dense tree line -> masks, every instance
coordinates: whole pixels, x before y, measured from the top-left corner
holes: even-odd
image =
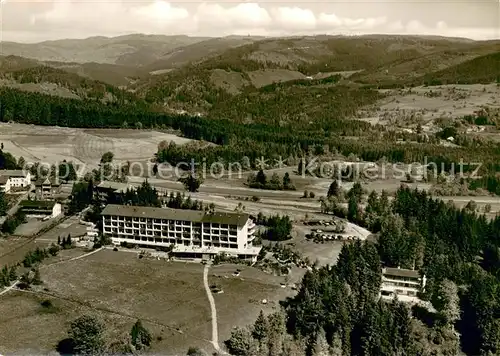
[[[74,94],[86,99],[109,101],[122,105],[126,103],[139,102],[138,98],[130,92],[119,89],[116,87],[99,81],[88,79],[77,74],[68,72],[63,70],[47,66],[39,66],[31,68],[14,71],[4,74],[7,78],[12,79],[19,83],[54,83],[61,87],[71,90]]]
[[[73,214],[77,213],[81,211],[92,204],[94,200],[93,201],[94,196],[94,192],[93,181],[89,182],[76,182],[73,186],[70,201],[68,205],[68,213]]]
[[[0,155],[0,170],[4,169],[9,170],[15,169],[19,168],[17,164],[16,160],[14,156],[8,152],[4,151],[3,147],[3,143],[1,144]]]
[[[68,330],[68,338],[61,340],[56,348],[61,354],[82,355],[94,355],[109,354],[128,355],[135,354],[146,351],[153,344],[153,337],[151,333],[143,324],[141,320],[137,320],[132,326],[128,334],[111,340],[107,334],[107,326],[101,318],[91,314],[84,314],[72,321]]]
[[[292,230],[292,221],[289,216],[285,215],[281,216],[279,215],[275,215],[267,217],[263,214],[259,212],[259,213],[255,218],[255,223],[266,227],[266,231],[264,232],[263,237],[269,240],[274,241],[282,241],[290,239],[290,234]]]
[[[495,354],[499,352],[500,338],[500,327],[497,322],[500,309],[500,301],[493,296],[500,287],[500,282],[495,272],[499,269],[498,249],[500,245],[500,216],[489,222],[485,217],[467,209],[460,210],[452,205],[431,198],[427,193],[420,191],[413,191],[408,188],[400,188],[397,193],[391,210],[401,217],[405,231],[416,236],[416,250],[412,253],[414,257],[423,256],[422,269],[429,278],[428,297],[433,301],[439,294],[440,284],[447,279],[459,285],[469,286],[464,290],[459,291],[462,319],[457,326],[462,336],[462,347],[465,352],[474,355]],[[480,264],[477,259],[483,259]]]
[[[116,203],[126,205],[153,207],[161,207],[161,202],[157,190],[150,185],[148,181],[144,181],[140,186],[135,189],[127,189],[127,191],[122,194],[117,194],[117,201],[113,203]]]
[[[445,69],[425,75],[416,82],[419,85],[423,84],[428,85],[462,84],[475,84],[479,83],[486,84],[495,83],[500,83],[500,68],[498,64],[500,61],[500,51],[482,56],[473,59]]]
[[[377,302],[377,297],[381,280],[380,261],[374,244],[357,242],[351,246],[345,243],[336,266],[314,269],[305,275],[297,296],[284,302],[284,314],[280,311],[265,317],[262,313],[251,328],[235,328],[226,344],[232,355],[278,355],[284,353],[290,355],[409,355],[417,354],[417,347],[411,337],[411,320],[409,308],[398,302],[391,303]]]
[[[479,189],[477,188],[482,188],[486,190],[490,193],[497,195],[500,195],[500,177],[499,177],[495,175],[487,175],[480,178],[470,180],[469,185],[469,189],[474,190]]]
[[[2,225],[1,229],[2,233],[13,234],[18,226],[26,222],[26,217],[24,213],[20,210],[18,210],[14,215],[8,216],[5,220]]]
[[[38,247],[34,250],[30,251],[26,253],[22,262],[23,266],[28,268],[41,262],[45,259],[51,255],[51,254],[48,249],[43,249]]]
[[[275,172],[269,180],[266,175],[262,169],[260,169],[257,174],[250,174],[247,180],[248,187],[253,188],[271,190],[294,190],[296,189],[292,182],[288,172],[284,174],[282,178]]]
[[[203,202],[198,200],[194,200],[188,195],[187,197],[179,192],[178,191],[175,195],[174,192],[170,192],[169,196],[162,199],[165,205],[170,208],[176,209],[199,210],[204,210],[205,208]]]
[[[261,315],[253,327],[246,329],[234,329],[227,347],[241,355],[270,355],[269,348],[278,338],[280,352],[293,347],[296,355],[457,355],[460,349],[468,355],[495,355],[500,351],[500,326],[497,319],[500,314],[500,301],[497,294],[500,289],[500,216],[491,221],[469,209],[458,209],[453,205],[434,199],[428,193],[402,186],[397,192],[391,203],[386,194],[370,193],[364,209],[360,209],[359,222],[377,232],[378,238],[376,243],[371,242],[344,244],[336,265],[313,269],[304,277],[298,294],[283,304],[287,329],[272,335],[273,341],[261,337],[269,322]],[[378,300],[382,266],[417,268],[429,278],[422,298],[431,302],[436,311],[422,313],[418,306],[410,310],[403,304]],[[358,203],[364,199],[362,190],[353,188],[345,195]],[[331,196],[339,196],[337,190],[333,186]]]
[[[4,192],[2,191],[0,191],[0,217],[6,215],[8,210],[8,202]]]
[[[14,266],[4,266],[0,271],[0,288],[5,287],[7,287],[11,285],[11,283],[17,280],[17,266],[13,265]]]
[[[200,201],[191,199],[191,197],[179,192],[175,193],[171,192],[163,197],[160,196],[157,190],[150,185],[146,180],[140,186],[135,189],[128,189],[122,193],[113,194],[107,201],[108,204],[114,204],[138,206],[159,207],[164,206],[175,209],[200,210],[204,210],[204,204]]]
[[[371,104],[381,97],[378,92],[368,89],[353,89],[346,86],[331,86],[323,87],[305,86],[287,82],[280,85],[279,88],[265,87],[256,92],[252,91],[235,96],[228,100],[218,103],[209,111],[209,117],[216,119],[225,119],[239,123],[250,122],[276,126],[274,127],[287,126],[295,127],[302,125],[310,130],[319,130],[343,132],[350,136],[358,136],[361,127],[371,131],[369,125],[346,119],[352,117],[360,107]]]
[[[198,163],[205,162],[209,164],[216,162],[238,162],[244,157],[248,157],[252,162],[259,157],[274,158],[294,156],[301,157],[307,152],[314,152],[315,147],[328,147],[329,152],[337,152],[347,156],[352,153],[364,160],[375,161],[384,158],[392,162],[433,162],[441,169],[449,170],[462,159],[466,162],[474,162],[477,157],[475,149],[445,147],[437,144],[426,144],[408,143],[403,146],[395,141],[382,140],[377,133],[377,129],[364,122],[345,119],[341,116],[327,120],[329,125],[319,128],[313,125],[305,129],[300,125],[276,125],[275,121],[268,124],[247,124],[234,122],[221,116],[209,118],[181,115],[169,115],[142,109],[129,105],[118,106],[106,105],[90,101],[66,99],[42,94],[22,92],[14,89],[0,88],[0,122],[13,120],[21,123],[75,127],[101,127],[118,128],[127,125],[146,127],[167,127],[181,131],[185,137],[212,142],[220,146],[204,148],[194,146],[182,147],[169,146],[160,148],[157,155],[159,162],[168,162],[175,165],[180,162],[188,162],[192,159]],[[500,170],[500,166],[497,162],[497,147],[487,147],[483,149],[484,167],[493,170]],[[370,135],[370,140],[351,140],[348,135]],[[345,115],[354,110],[354,106],[343,113],[338,115]]]

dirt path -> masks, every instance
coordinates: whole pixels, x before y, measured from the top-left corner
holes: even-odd
[[[203,280],[205,289],[210,305],[211,310],[212,334],[212,340],[211,342],[214,347],[218,353],[227,354],[219,347],[218,336],[218,324],[216,310],[215,301],[214,299],[208,283],[208,276],[209,266],[208,264],[204,266],[203,276]]]
[[[100,248],[90,252],[83,255],[77,256],[70,259],[64,260],[49,264],[45,265],[42,265],[41,268],[46,267],[52,266],[63,263],[78,260],[87,257],[96,253],[104,249],[103,247]]]
[[[62,263],[78,260],[89,256],[98,252],[102,250],[103,249],[102,247],[98,249],[85,254],[80,256],[75,257],[70,259],[64,260],[49,264],[45,265],[43,265],[39,268],[42,268],[56,265]],[[4,289],[4,290],[0,292],[0,296],[6,293],[15,288],[15,287],[20,281],[20,279],[17,279],[12,285]]]
[[[19,282],[19,280],[16,280],[12,285],[6,288],[2,291],[0,292],[0,296],[8,292],[14,288]]]

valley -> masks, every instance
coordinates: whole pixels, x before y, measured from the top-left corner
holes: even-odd
[[[113,353],[228,354],[245,356],[302,355],[495,355],[499,350],[498,297],[500,262],[500,146],[500,40],[482,41],[426,36],[369,35],[363,36],[302,36],[286,37],[230,36],[221,38],[139,35],[51,41],[34,44],[4,43],[0,59],[0,214],[3,220],[0,238],[0,316],[0,352],[61,353],[78,341],[68,331],[81,316],[102,322],[102,350]],[[426,277],[413,305],[394,300],[385,304],[380,295],[387,268]],[[59,218],[6,213],[25,194],[34,205],[46,193],[45,204],[61,208]],[[148,332],[144,345],[133,338],[139,320]],[[64,164],[76,172],[69,180],[59,169]]]

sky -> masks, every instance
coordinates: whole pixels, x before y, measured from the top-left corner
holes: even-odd
[[[128,0],[0,0],[0,39],[4,41],[31,42],[67,38],[84,38],[94,36],[114,36],[135,33],[201,36],[250,35],[273,36],[327,34],[414,34],[465,37],[479,40],[500,38],[500,0],[416,0],[412,1],[398,0],[290,1],[279,0],[275,1],[262,0],[258,2],[221,0],[200,2],[190,1],[171,2],[155,0],[132,1]]]

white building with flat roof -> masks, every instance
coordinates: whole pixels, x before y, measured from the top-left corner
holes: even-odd
[[[418,293],[425,290],[426,278],[423,274],[422,277],[418,271],[406,269],[386,267],[382,269],[382,279],[380,295],[384,299],[391,299],[397,296],[399,300],[407,302],[419,302]]]
[[[107,205],[101,213],[103,234],[110,237],[115,245],[119,245],[123,242],[145,248],[166,248],[173,247],[172,253],[180,257],[210,259],[219,254],[224,254],[250,260],[255,261],[262,247],[253,246],[255,224],[247,214],[219,212],[210,212],[164,208],[144,207],[117,205]]]
[[[44,218],[54,218],[62,214],[62,209],[61,204],[57,203],[54,201],[44,201],[28,200],[24,200],[19,203],[19,207],[22,212],[29,217]]]

